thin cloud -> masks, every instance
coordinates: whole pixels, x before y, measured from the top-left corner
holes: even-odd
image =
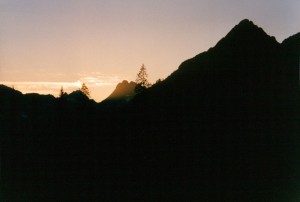
[[[81,87],[82,83],[84,83],[90,88],[97,88],[102,87],[113,86],[117,84],[120,80],[118,76],[108,76],[98,73],[96,75],[94,71],[92,76],[87,74],[80,74],[81,77],[76,81],[72,82],[63,82],[41,81],[4,81],[0,82],[1,83],[7,86],[13,87],[18,90],[19,90],[24,93],[32,93],[47,94],[51,94],[55,96],[58,96],[60,88],[63,87],[65,91],[69,93],[73,91],[77,90]]]
[[[93,86],[108,86],[117,84],[120,80],[119,77],[115,76],[107,76],[100,75],[96,76],[87,76],[80,78],[80,80],[88,85]]]
[[[81,82],[80,81],[72,82],[45,82],[25,81],[19,82],[7,81],[0,82],[7,86],[13,87],[18,90],[19,90],[24,93],[32,93],[47,94],[51,94],[55,96],[57,96],[60,88],[62,87],[68,92],[75,90],[80,88],[81,84]]]

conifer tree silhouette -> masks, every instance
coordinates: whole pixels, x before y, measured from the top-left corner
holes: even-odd
[[[135,88],[135,93],[137,93],[137,94],[142,92],[147,88],[151,87],[151,85],[148,80],[148,76],[145,65],[143,63],[136,77],[136,84],[137,84]]]
[[[61,87],[59,95],[59,98],[61,98],[67,93],[65,93],[62,85]]]
[[[84,94],[89,98],[90,98],[90,91],[86,85],[87,84],[83,83],[81,88],[80,91]]]

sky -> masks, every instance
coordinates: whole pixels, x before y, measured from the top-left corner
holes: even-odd
[[[158,78],[163,79],[175,71],[182,62],[212,47],[236,25],[242,20],[246,18],[251,20],[280,42],[284,39],[300,31],[300,0],[294,0],[162,0],[18,0],[0,0],[0,83],[12,87],[25,93],[33,92],[58,96],[61,85],[69,93],[80,88],[83,81],[91,91],[91,97],[99,102],[107,97],[114,89],[116,85],[124,80],[134,81],[142,63],[146,66],[150,82],[154,83]]]

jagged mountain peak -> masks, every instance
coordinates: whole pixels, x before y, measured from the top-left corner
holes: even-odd
[[[135,92],[135,88],[137,84],[134,82],[133,81],[129,82],[126,80],[121,81],[123,82],[118,83],[115,89],[106,99],[101,102],[101,105],[102,107],[111,109],[114,108],[116,109],[124,106],[127,105],[128,102],[134,98],[136,94]]]
[[[245,20],[240,21],[237,25],[233,27],[231,31],[229,32],[227,36],[235,34],[244,36],[250,34],[258,34],[262,36],[268,36],[268,34],[260,27],[255,24],[251,21],[247,19],[243,19]]]
[[[131,81],[131,82],[126,81],[128,80],[123,80],[122,82],[118,83],[116,89],[125,87],[129,85],[131,86],[132,85],[136,85],[135,82]]]
[[[192,74],[200,76],[202,75],[201,71],[213,71],[213,69],[218,69],[218,71],[225,71],[228,73],[229,70],[239,69],[239,71],[246,71],[250,70],[254,72],[254,69],[264,69],[266,66],[267,60],[274,60],[271,58],[277,58],[277,55],[280,44],[276,41],[275,37],[269,35],[261,28],[248,19],[244,19],[231,29],[226,36],[219,41],[214,47],[205,52],[199,54],[192,58],[185,61],[180,65],[178,70],[174,72],[170,77],[178,77],[174,75]],[[176,81],[177,79],[170,79]]]
[[[260,28],[258,26],[253,23],[254,22],[248,19],[244,19],[240,21],[236,27],[247,27]]]
[[[277,42],[275,37],[273,36],[268,35],[263,29],[255,24],[251,21],[247,19],[244,19],[231,29],[228,34],[217,43],[216,47],[229,46],[233,47],[237,46],[241,47],[246,46],[253,46],[251,47],[260,46],[276,46],[280,44]]]
[[[115,89],[107,99],[121,99],[129,97],[133,97],[135,94],[135,89],[136,83],[132,81],[130,82],[126,81],[128,80],[123,80],[122,82],[118,83]]]
[[[159,86],[151,88],[144,101],[150,100],[149,108],[153,107],[154,103],[162,108],[169,107],[173,104],[174,107],[178,105],[179,100],[184,103],[188,100],[194,104],[183,104],[187,109],[190,106],[191,114],[195,108],[202,110],[200,102],[205,106],[212,101],[220,103],[235,103],[238,105],[248,106],[248,99],[264,100],[266,103],[270,100],[280,99],[280,97],[288,96],[286,92],[294,92],[298,82],[299,48],[296,34],[284,42],[285,47],[279,44],[274,37],[270,36],[262,29],[249,20],[245,19],[232,28],[226,36],[218,42],[215,47],[192,58],[185,61]],[[169,103],[164,105],[161,103]],[[219,104],[214,104],[213,107]]]

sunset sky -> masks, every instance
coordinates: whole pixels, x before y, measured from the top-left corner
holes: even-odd
[[[279,42],[291,35],[300,31],[300,0],[162,0],[38,0],[0,0],[0,83],[10,86],[25,93],[34,92],[45,94],[51,93],[57,96],[62,85],[67,92],[78,89],[83,81],[90,88],[92,98],[99,102],[109,95],[115,87],[117,83],[123,80],[134,80],[141,65],[145,64],[148,71],[150,81],[154,82],[160,78],[164,78],[177,69],[181,62],[213,46],[230,31],[230,29],[240,21],[247,18],[263,28],[269,35],[274,35]]]

